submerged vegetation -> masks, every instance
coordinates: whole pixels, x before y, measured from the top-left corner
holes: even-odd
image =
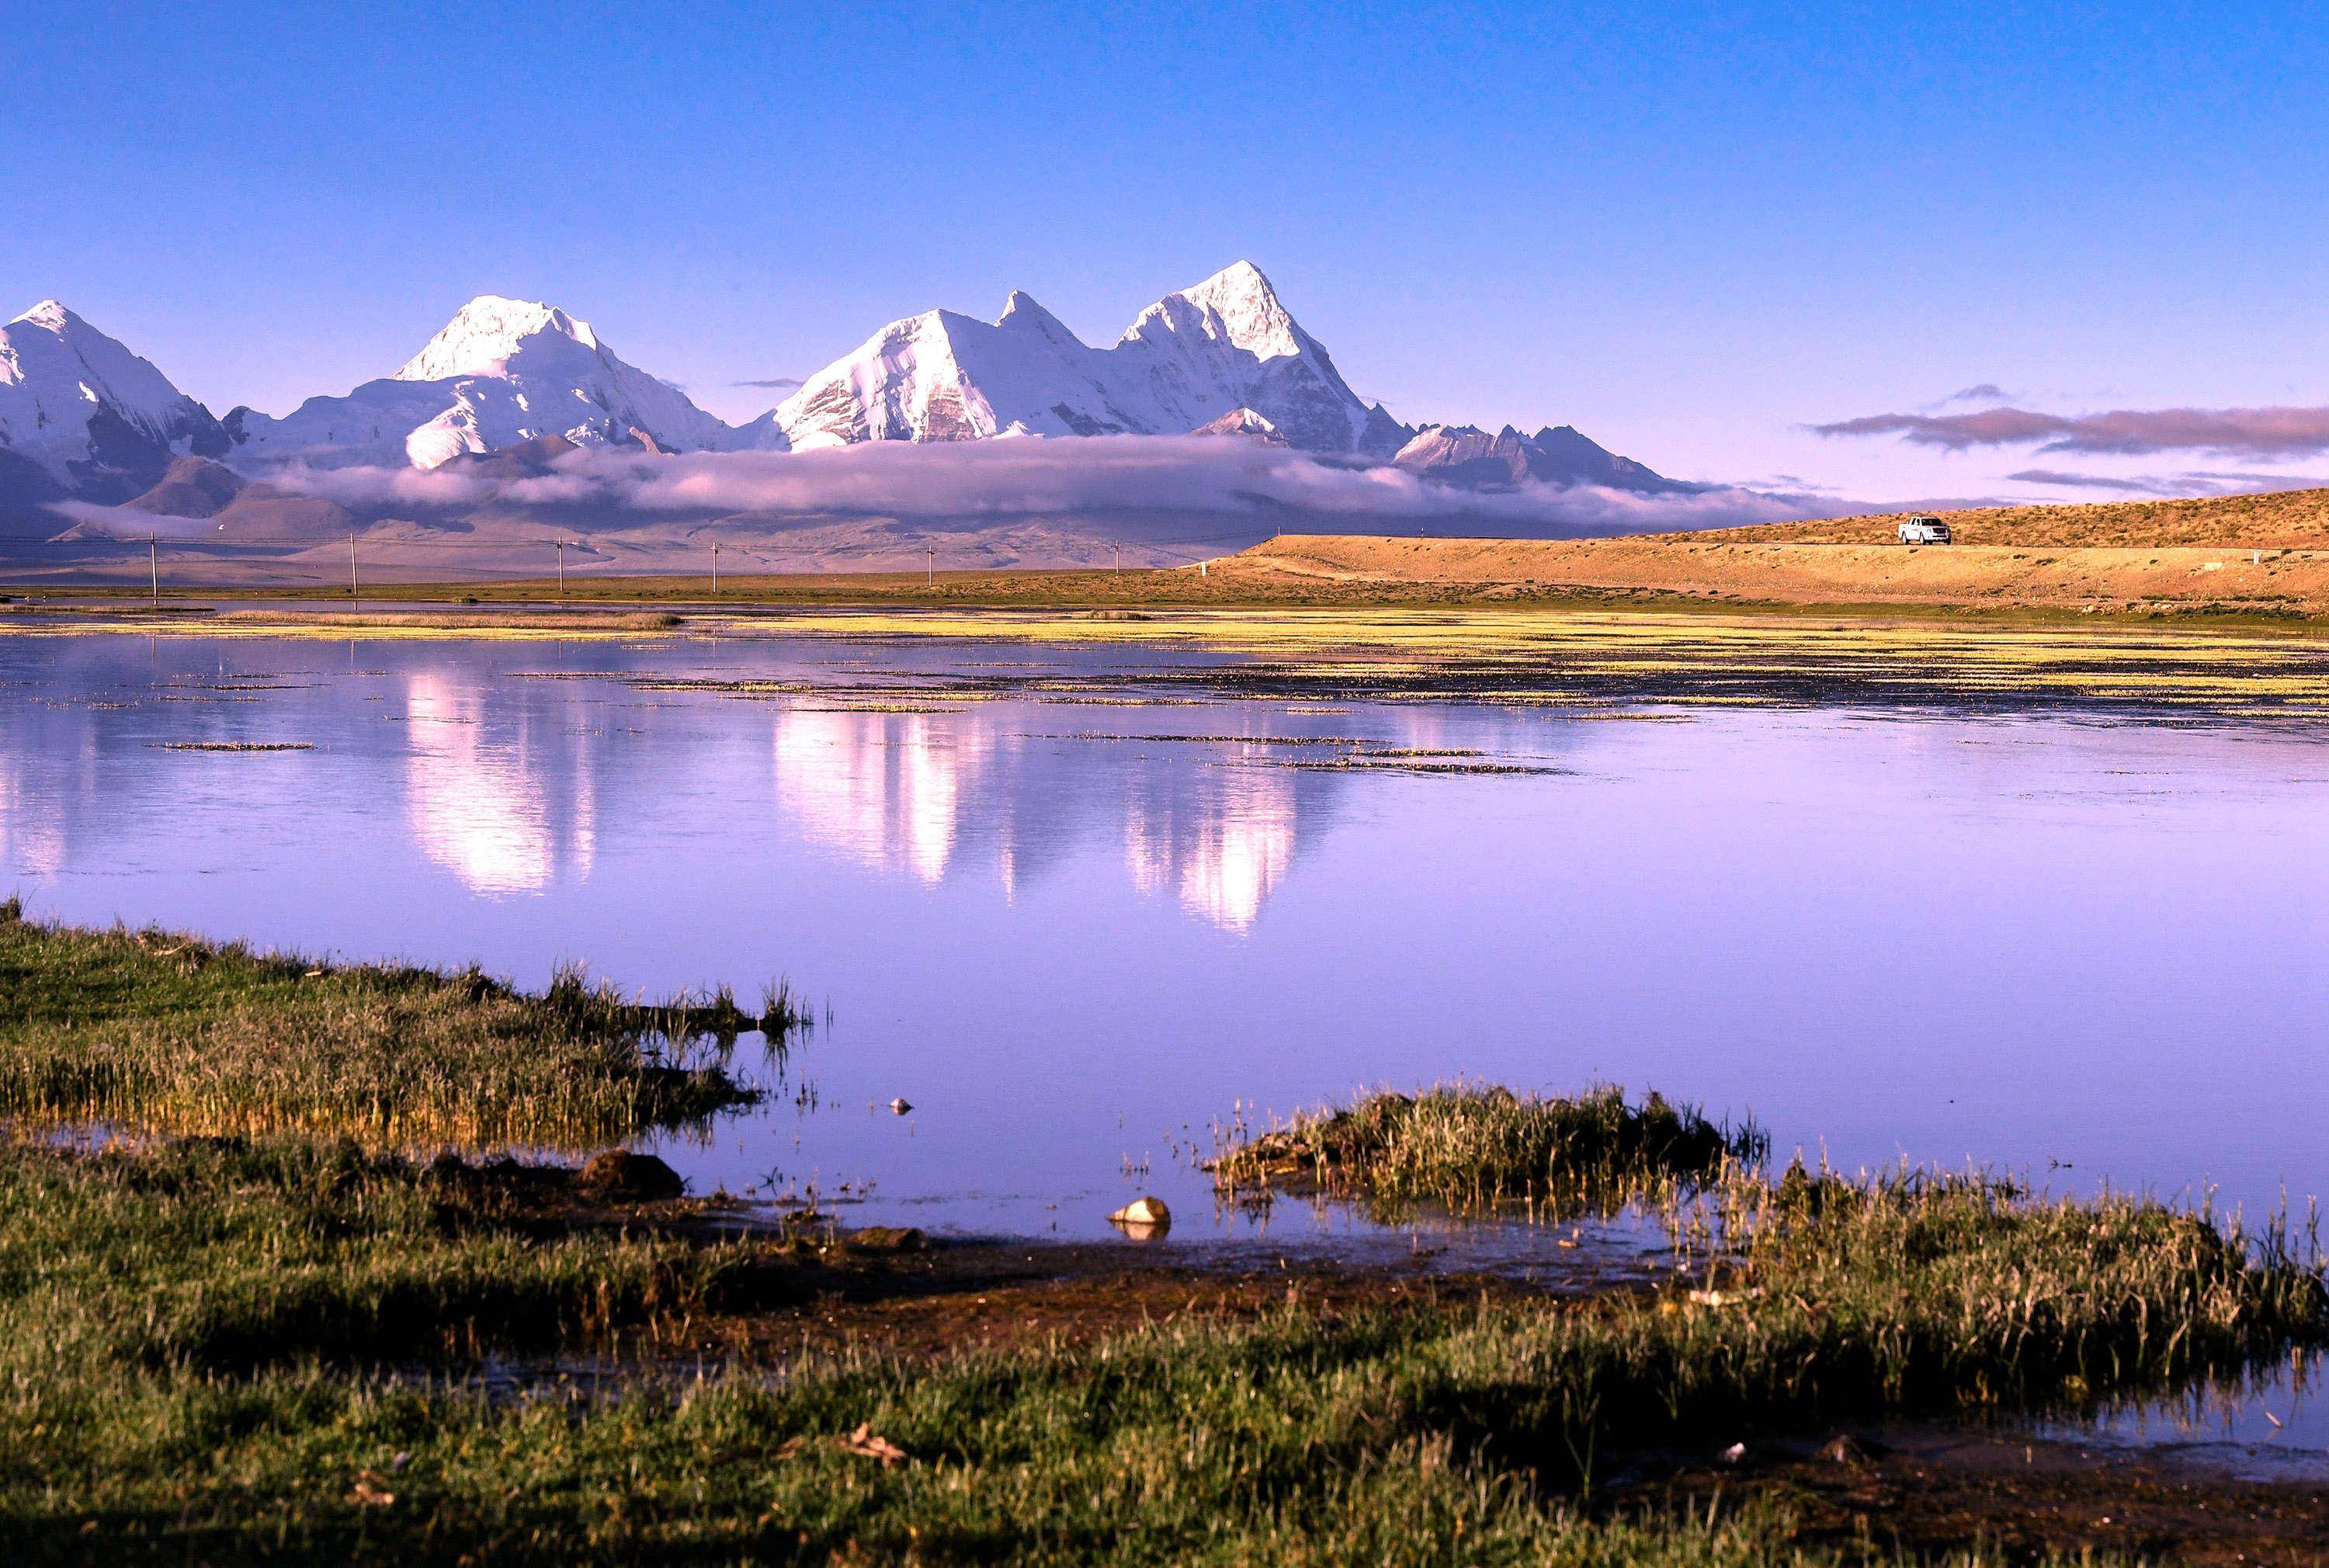
[[[761,1225],[705,1200],[613,1200],[565,1167],[395,1152],[411,1129],[459,1143],[697,1113],[742,1091],[716,1066],[674,1067],[655,1042],[750,1026],[731,1000],[644,1009],[573,979],[532,998],[474,975],[318,965],[153,934],[36,925],[10,906],[0,922],[0,1078],[19,1126],[0,1139],[0,1545],[33,1561],[1059,1563],[1545,1562],[1596,1568],[1909,1562],[1881,1536],[1806,1535],[1784,1501],[1737,1498],[1694,1513],[1609,1491],[1610,1473],[1877,1417],[2065,1409],[2231,1373],[2329,1334],[2329,1310],[2312,1241],[2133,1197],[2051,1200],[1983,1174],[1765,1172],[1763,1134],[1607,1089],[1564,1100],[1462,1085],[1368,1098],[1237,1144],[1223,1179],[1305,1179],[1363,1197],[1481,1207],[1565,1192],[1653,1196],[1673,1263],[1659,1283],[1565,1299],[1520,1291],[1322,1307],[1298,1294],[1240,1321],[1176,1312],[1099,1335],[908,1354],[876,1342],[796,1353],[780,1315],[831,1286],[832,1236]],[[74,1142],[54,1128],[90,1104],[146,1130]],[[1967,1538],[1938,1562],[2003,1563]],[[173,1136],[186,1127],[265,1129],[264,1136]]]
[[[0,902],[0,1113],[46,1124],[109,1123],[183,1133],[254,1134],[298,1130],[354,1138],[376,1148],[448,1144],[589,1149],[655,1127],[695,1123],[755,1093],[730,1069],[731,1050],[740,1032],[759,1028],[778,1044],[804,1021],[787,991],[773,990],[758,1019],[744,1013],[731,995],[642,1004],[567,968],[543,994],[526,994],[475,969],[451,972],[408,965],[341,965],[155,930],[84,931],[28,920],[14,901]]]
[[[1759,1160],[1768,1150],[1768,1137],[1751,1122],[1733,1130],[1654,1093],[1636,1105],[1618,1088],[1604,1086],[1576,1096],[1519,1095],[1499,1085],[1441,1084],[1413,1096],[1387,1090],[1363,1095],[1348,1105],[1305,1113],[1255,1137],[1232,1128],[1226,1145],[1208,1164],[1219,1186],[1235,1196],[1271,1188],[1363,1197],[1384,1208],[1429,1202],[1453,1210],[1481,1210],[1518,1203],[1562,1211],[1612,1207],[1714,1178],[1731,1162]]]

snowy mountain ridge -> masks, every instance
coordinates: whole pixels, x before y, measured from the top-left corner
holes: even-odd
[[[586,323],[547,305],[483,295],[462,306],[448,324],[392,375],[363,383],[344,396],[311,398],[279,420],[246,407],[231,410],[224,422],[235,461],[263,466],[297,460],[325,467],[363,463],[434,468],[462,454],[486,453],[553,434],[581,446],[633,446],[661,452],[717,450],[731,444],[735,432],[667,384],[618,358]]]
[[[0,327],[0,502],[37,507],[65,497],[118,504],[160,484],[176,457],[217,458],[249,478],[264,478],[291,465],[431,469],[503,453],[616,446],[651,453],[809,451],[880,441],[935,442],[1111,435],[1235,437],[1359,465],[1392,465],[1443,485],[1470,490],[1589,484],[1646,493],[1691,490],[1599,446],[1568,426],[1492,434],[1468,426],[1406,426],[1351,391],[1325,348],[1296,322],[1259,268],[1243,260],[1144,308],[1112,345],[1089,345],[1025,292],[1013,291],[995,322],[938,309],[891,322],[758,418],[735,428],[696,406],[684,392],[619,358],[588,324],[551,305],[487,295],[468,301],[398,370],[338,396],[311,397],[280,418],[241,406],[220,421],[159,370],[52,299]]]
[[[1530,436],[1507,424],[1495,435],[1473,426],[1426,425],[1392,455],[1393,465],[1444,483],[1480,491],[1508,490],[1527,483],[1561,486],[1588,484],[1651,493],[1688,492],[1701,487],[1664,478],[1645,465],[1608,451],[1570,426],[1544,427]]]
[[[1025,435],[1187,434],[1243,408],[1266,418],[1291,445],[1317,452],[1388,456],[1410,436],[1405,427],[1351,392],[1325,350],[1294,321],[1259,268],[1241,260],[1191,288],[1170,294],[1143,310],[1111,348],[1089,346],[1028,295],[1014,291],[993,324],[942,309],[890,323],[852,352],[817,372],[761,423],[798,451],[872,440],[945,441]]]

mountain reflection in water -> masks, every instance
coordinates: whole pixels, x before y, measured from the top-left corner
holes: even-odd
[[[1604,1081],[1661,1090],[1770,1127],[1782,1157],[1988,1163],[2070,1192],[2108,1181],[2180,1194],[2209,1181],[2251,1216],[2329,1190],[2316,1107],[2328,1094],[2329,744],[2308,726],[1862,708],[1575,710],[1453,701],[1238,699],[1178,672],[1210,656],[1163,648],[777,634],[563,643],[451,639],[351,643],[110,635],[0,636],[0,887],[41,916],[160,924],[348,956],[482,965],[529,986],[576,959],[628,990],[791,982],[834,1021],[793,1053],[790,1088],[703,1141],[665,1150],[700,1190],[851,1186],[852,1211],[870,1222],[1091,1236],[1136,1185],[1173,1203],[1176,1246],[1212,1235],[1353,1233],[1350,1216],[1220,1216],[1187,1158],[1240,1103],[1260,1118],[1368,1086],[1461,1075],[1558,1092]]]

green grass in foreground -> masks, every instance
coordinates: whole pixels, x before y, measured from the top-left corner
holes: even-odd
[[[118,1123],[192,1134],[254,1134],[292,1130],[350,1136],[381,1148],[451,1143],[590,1149],[652,1127],[695,1122],[752,1094],[728,1071],[722,1048],[741,1030],[765,1026],[779,1039],[800,1021],[781,989],[770,995],[763,1019],[748,1018],[727,995],[655,1006],[632,1003],[573,970],[561,972],[547,993],[529,996],[482,973],[385,965],[339,966],[154,930],[90,931],[28,921],[12,899],[0,904],[0,1113],[51,1124]]]
[[[2143,1200],[2042,1201],[1982,1178],[1761,1178],[1736,1172],[1674,1220],[1678,1243],[1722,1256],[1666,1292],[1325,1316],[1293,1307],[1254,1324],[1150,1327],[1091,1347],[977,1351],[917,1365],[871,1352],[767,1376],[745,1365],[699,1380],[684,1362],[496,1394],[459,1374],[495,1350],[532,1357],[689,1344],[707,1317],[781,1299],[793,1286],[783,1245],[549,1225],[489,1169],[450,1173],[297,1141],[78,1151],[24,1143],[0,1150],[0,1545],[38,1558],[454,1562],[1004,1561],[1008,1562],[1795,1563],[1784,1517],[1617,1522],[1579,1508],[1579,1484],[1625,1453],[1667,1446],[1702,1455],[1729,1441],[1854,1417],[2072,1404],[2239,1367],[2324,1329],[2321,1279],[2282,1244]],[[903,1454],[891,1462],[849,1441],[863,1427]]]
[[[1223,1190],[1240,1195],[1278,1187],[1365,1198],[1380,1210],[1431,1202],[1456,1210],[1480,1210],[1519,1202],[1558,1214],[1665,1196],[1720,1175],[1730,1163],[1759,1160],[1768,1151],[1768,1137],[1750,1122],[1736,1130],[1709,1122],[1693,1107],[1672,1103],[1655,1093],[1633,1105],[1617,1088],[1603,1086],[1576,1096],[1521,1095],[1501,1086],[1441,1084],[1413,1096],[1388,1090],[1369,1094],[1346,1105],[1305,1113],[1255,1137],[1233,1129],[1226,1148],[1208,1165]]]

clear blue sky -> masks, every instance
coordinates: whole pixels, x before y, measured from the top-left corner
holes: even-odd
[[[272,411],[393,369],[468,296],[490,291],[550,300],[592,322],[617,350],[732,418],[774,399],[731,382],[807,373],[887,320],[938,304],[990,316],[1023,286],[1089,339],[1108,342],[1141,305],[1242,256],[1258,260],[1357,388],[1406,418],[1569,423],[1675,474],[1749,479],[1795,473],[1862,494],[1993,493],[2026,453],[1943,456],[1893,442],[1812,437],[1804,424],[1924,406],[1985,381],[2046,408],[2329,402],[2329,214],[2324,214],[2329,21],[2316,6],[1229,5],[24,5],[2,33],[0,315],[56,295],[218,408],[246,401]]]

